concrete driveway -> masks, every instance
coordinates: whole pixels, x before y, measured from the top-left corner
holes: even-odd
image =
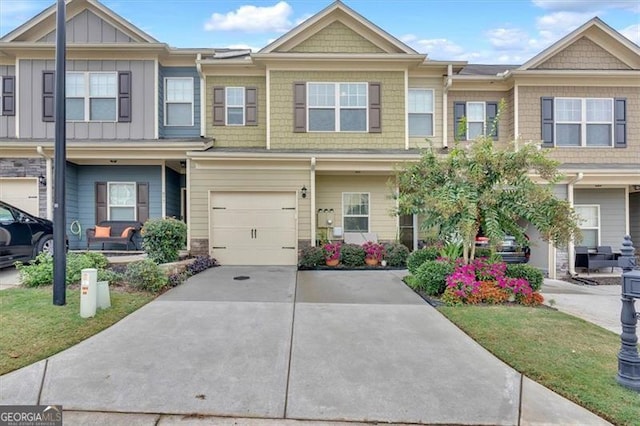
[[[491,355],[411,291],[400,281],[401,272],[363,271],[319,271],[297,272],[292,267],[218,267],[198,275],[101,333],[53,357],[0,378],[0,404],[63,404],[66,424],[117,424],[123,423],[159,424],[229,424],[189,415],[263,419],[264,424],[288,424],[290,419],[326,421],[507,425],[526,424],[607,424],[597,417],[522,376]]]
[[[12,267],[2,268],[0,270],[0,290],[16,287],[20,285],[19,274],[15,267],[11,266]]]

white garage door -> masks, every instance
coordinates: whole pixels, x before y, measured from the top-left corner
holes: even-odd
[[[38,184],[38,178],[0,178],[0,200],[39,217]]]
[[[297,265],[296,200],[295,192],[217,192],[211,194],[211,209],[210,216],[212,257],[216,258],[222,265]]]

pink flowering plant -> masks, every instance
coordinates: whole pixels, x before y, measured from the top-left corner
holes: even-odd
[[[330,243],[332,242],[328,243],[323,246],[323,250],[325,255],[325,260],[336,260],[340,259],[341,247],[341,243],[339,242]]]
[[[367,259],[375,259],[379,261],[383,259],[385,252],[384,245],[370,241],[366,241],[362,246],[365,251]]]

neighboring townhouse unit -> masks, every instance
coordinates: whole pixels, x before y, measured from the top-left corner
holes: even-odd
[[[74,0],[67,3],[66,126],[67,144],[66,211],[70,248],[86,247],[84,230],[103,220],[136,220],[142,222],[149,218],[167,216],[184,217],[186,208],[184,192],[186,185],[186,151],[206,148],[206,140],[201,138],[200,81],[195,64],[197,52],[189,49],[173,49],[151,37],[96,1]],[[0,73],[2,77],[4,107],[0,121],[0,198],[32,213],[51,217],[53,184],[52,160],[54,140],[55,4],[0,39]]]
[[[339,1],[333,3],[258,52],[224,49],[173,49],[156,41],[93,0],[74,0],[69,3],[67,100],[69,147],[68,218],[89,227],[102,216],[147,218],[135,194],[148,193],[148,217],[181,216],[188,222],[188,245],[193,254],[210,254],[225,265],[296,265],[299,249],[325,239],[401,241],[412,249],[418,247],[421,234],[418,217],[394,215],[397,170],[406,161],[415,161],[429,144],[444,154],[454,143],[467,143],[481,133],[493,137],[498,145],[537,143],[559,161],[567,179],[555,187],[556,194],[571,201],[583,218],[584,245],[618,247],[625,232],[640,242],[640,48],[595,17],[523,65],[478,65],[460,61],[435,61],[407,46]],[[51,189],[52,124],[46,120],[53,52],[54,12],[50,9],[4,37],[0,43],[0,70],[8,113],[0,117],[0,184],[11,193],[27,194],[18,185],[31,185],[44,214],[46,194]],[[535,228],[528,230],[532,240],[532,263],[552,275],[572,269],[573,246],[558,249],[541,240]],[[84,22],[89,19],[99,20],[101,30]],[[47,185],[37,184],[38,175],[46,176]],[[491,124],[500,112],[497,128]]]

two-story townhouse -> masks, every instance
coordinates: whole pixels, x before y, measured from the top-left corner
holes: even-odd
[[[84,230],[104,220],[136,220],[143,223],[147,218],[170,216],[185,217],[186,151],[205,149],[207,141],[202,138],[200,90],[201,82],[195,63],[200,50],[172,48],[158,41],[95,0],[72,0],[66,4],[66,115],[67,121],[66,213],[70,248],[84,248],[86,244]],[[51,217],[53,185],[52,159],[54,141],[55,7],[54,5],[0,39],[0,67],[3,109],[0,119],[0,198],[35,214]]]

